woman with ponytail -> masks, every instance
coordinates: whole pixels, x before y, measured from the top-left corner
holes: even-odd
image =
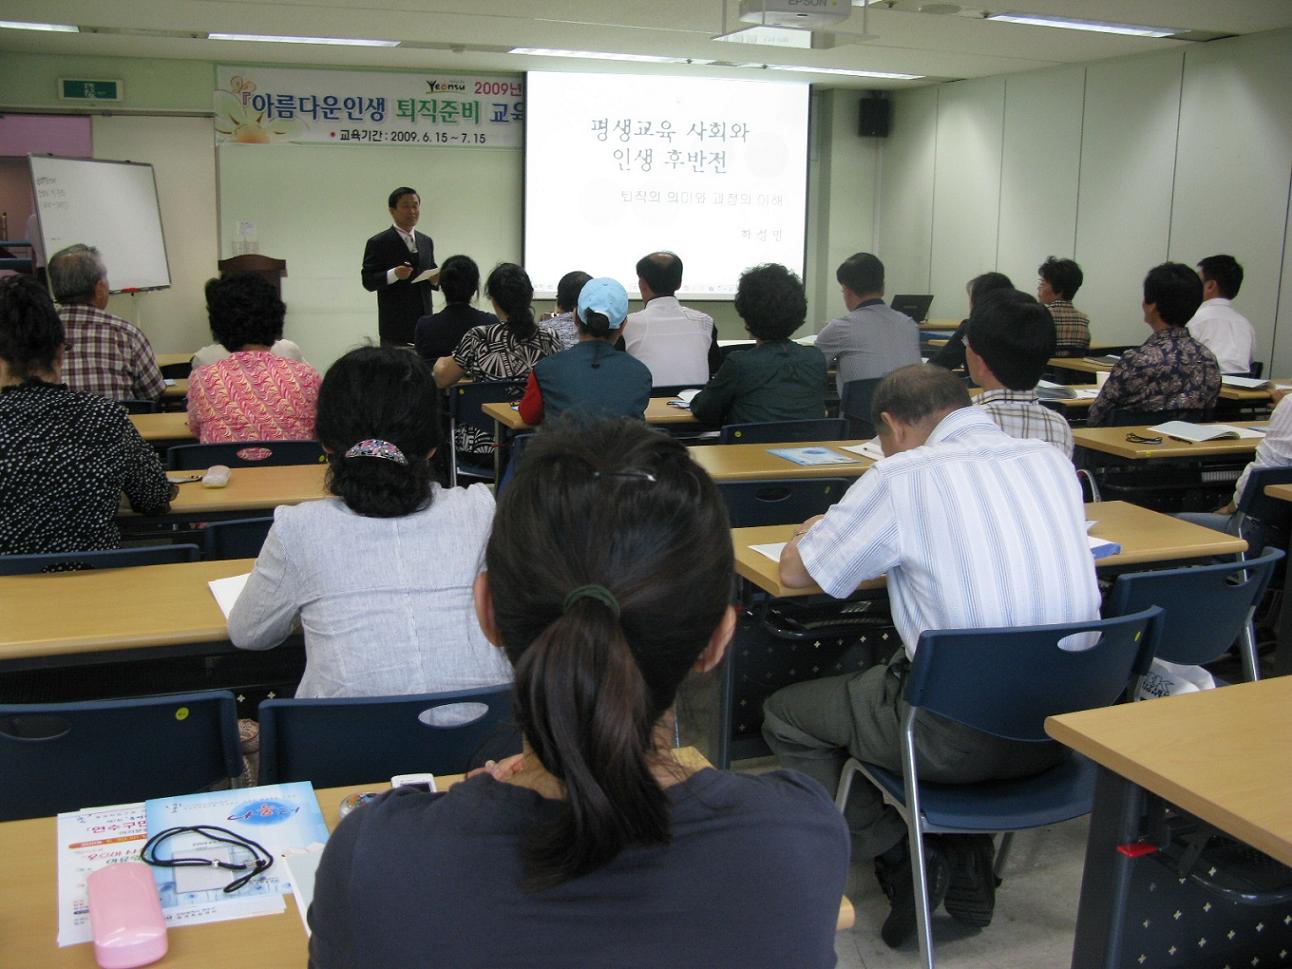
[[[725,510],[713,484],[678,443],[630,419],[559,423],[536,437],[500,504],[474,597],[482,626],[515,668],[514,711],[526,742],[523,755],[478,773],[441,795],[398,790],[353,812],[335,831],[321,862],[309,918],[314,969],[418,965],[513,967],[721,967],[818,969],[835,965],[834,926],[848,862],[847,830],[825,791],[802,775],[781,771],[754,776],[687,767],[670,751],[672,705],[685,676],[718,665],[734,631],[732,548]]]
[[[538,326],[532,309],[533,287],[524,269],[514,263],[501,263],[489,274],[485,289],[499,322],[469,330],[460,340],[452,355],[439,358],[434,365],[435,381],[443,389],[466,377],[476,381],[525,377],[540,359],[559,352],[562,348],[559,338],[553,332]]]
[[[623,286],[614,279],[604,277],[589,280],[580,292],[575,317],[580,341],[569,349],[540,361],[531,372],[518,411],[527,424],[535,426],[566,411],[643,419],[652,389],[651,370],[638,359],[615,349],[613,344],[627,315],[628,298]]]
[[[120,404],[101,395],[70,390],[61,380],[65,348],[64,327],[46,289],[28,277],[14,276],[0,280],[0,554],[89,551],[116,548],[120,538],[115,522],[123,491],[135,511],[151,515],[164,514],[174,491],[154,450],[143,441]]]
[[[404,349],[365,347],[348,352],[327,371],[318,396],[317,435],[328,455],[327,487],[336,498],[279,507],[254,570],[229,617],[229,637],[236,647],[267,650],[281,643],[298,624],[304,628],[306,667],[296,697],[372,696],[436,692],[499,684],[511,679],[510,669],[483,637],[474,614],[471,590],[495,510],[492,495],[482,484],[463,489],[443,489],[434,482],[430,460],[439,443],[438,393],[425,362]]]

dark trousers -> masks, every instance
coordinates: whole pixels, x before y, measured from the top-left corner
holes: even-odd
[[[779,690],[765,701],[763,736],[781,764],[817,779],[833,797],[848,757],[901,772],[901,720],[909,705],[901,698],[909,665],[904,652],[899,650],[888,662],[857,673],[802,682]],[[1037,774],[1067,756],[1061,745],[1018,742],[992,736],[935,715],[921,713],[915,730],[917,766],[921,780],[943,783],[969,783]],[[853,859],[874,858],[900,842],[908,830],[900,815],[884,802],[880,790],[861,777],[854,780],[845,813],[852,835]]]

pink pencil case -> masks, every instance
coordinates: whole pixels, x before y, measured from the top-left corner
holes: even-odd
[[[162,958],[168,950],[167,932],[155,881],[148,865],[140,862],[121,862],[98,870],[88,875],[87,886],[96,962],[103,969],[132,969],[152,963]]]

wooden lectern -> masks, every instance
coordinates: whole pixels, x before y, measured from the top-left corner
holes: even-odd
[[[221,277],[239,273],[255,273],[261,275],[272,284],[281,299],[281,278],[287,275],[286,261],[258,254],[245,254],[218,261],[217,266]]]

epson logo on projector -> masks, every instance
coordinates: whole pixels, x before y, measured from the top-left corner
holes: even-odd
[[[851,12],[850,5],[842,3],[842,0],[741,0],[740,9],[741,22],[772,26],[793,27],[803,29],[827,29],[835,27],[847,20]]]

